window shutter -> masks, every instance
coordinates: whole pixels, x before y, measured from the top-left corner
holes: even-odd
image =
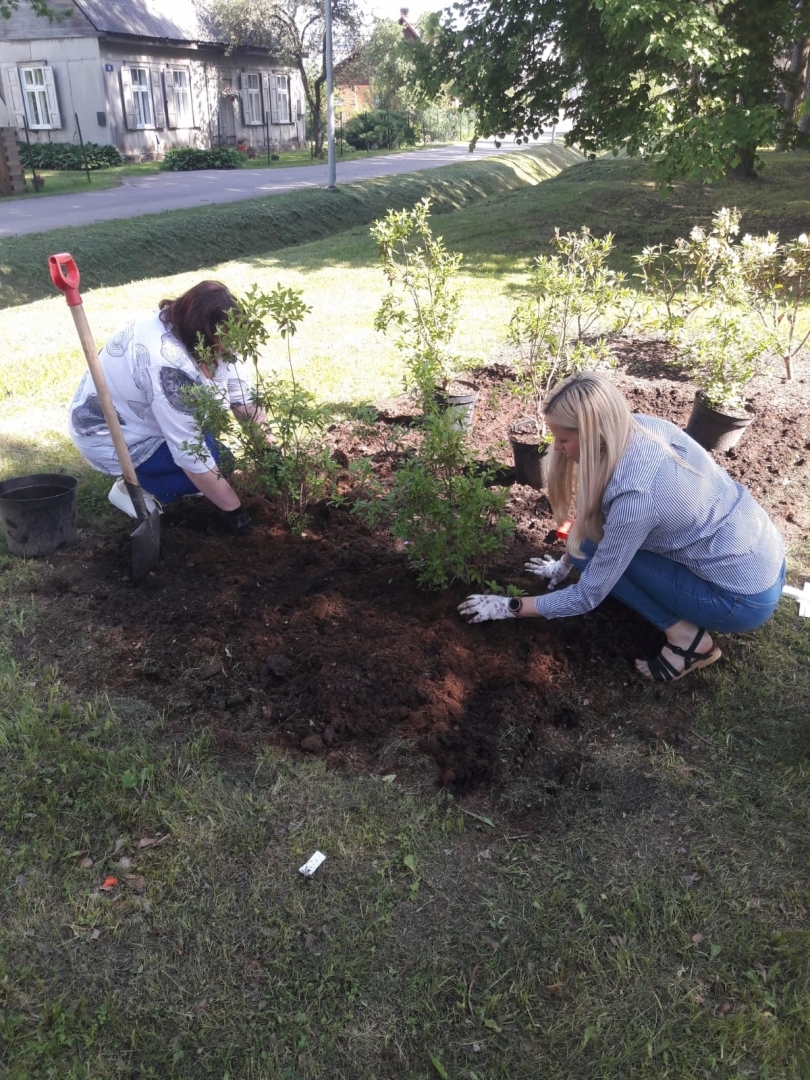
[[[154,67],[150,69],[155,127],[161,129],[166,127],[165,111],[162,84],[159,70]]]
[[[265,122],[268,123],[271,121],[270,94],[270,81],[272,77],[267,75],[266,73],[262,73],[261,79],[263,107]]]
[[[122,66],[120,72],[122,91],[122,95],[126,127],[130,130],[137,130],[137,124],[132,86],[130,69],[126,66]]]
[[[26,125],[26,118],[24,101],[18,68],[14,65],[8,65],[4,67],[5,75],[5,83],[9,91],[9,111],[12,121],[16,127],[24,129]]]
[[[241,92],[240,97],[241,115],[241,119],[243,126],[247,124],[247,116],[245,94],[246,96],[246,81],[241,73],[239,75],[239,88]]]
[[[279,111],[276,75],[274,74],[270,76],[271,96],[271,119],[274,124],[279,124]]]
[[[165,89],[165,93],[167,124],[168,128],[177,128],[177,113],[174,95],[173,78],[173,74],[171,69],[166,68],[163,73]]]
[[[62,127],[61,119],[56,91],[55,80],[53,69],[48,66],[43,66],[43,73],[51,128],[56,129]]]

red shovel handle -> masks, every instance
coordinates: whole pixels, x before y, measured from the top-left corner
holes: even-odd
[[[50,255],[48,259],[50,275],[54,285],[64,293],[68,306],[73,307],[83,304],[78,290],[80,283],[80,273],[75,261],[69,253]]]

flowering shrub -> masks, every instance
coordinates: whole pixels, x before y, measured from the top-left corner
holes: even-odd
[[[601,239],[593,237],[584,226],[580,231],[561,235],[558,229],[552,241],[556,255],[535,257],[529,278],[527,298],[516,307],[510,322],[509,338],[519,353],[517,393],[532,401],[534,416],[520,423],[523,430],[529,421],[543,435],[546,430],[541,418],[542,401],[559,381],[579,370],[612,363],[612,357],[603,338],[592,342],[584,340],[597,329],[619,329],[629,318],[630,291],[624,287],[624,276],[609,269],[606,264],[614,243],[612,233]]]

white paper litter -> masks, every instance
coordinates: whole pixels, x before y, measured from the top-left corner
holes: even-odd
[[[318,850],[299,868],[299,873],[310,878],[322,864],[325,860],[326,856]]]
[[[783,586],[782,595],[794,598],[799,602],[799,614],[801,617],[810,618],[810,582],[805,582],[802,590],[789,586]]]

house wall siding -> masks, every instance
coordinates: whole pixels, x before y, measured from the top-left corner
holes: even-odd
[[[29,130],[30,142],[77,141],[75,115],[79,116],[83,140],[105,144],[110,142],[109,133],[99,123],[98,111],[103,109],[101,69],[98,38],[92,37],[64,37],[58,40],[48,39],[0,43],[0,83],[3,99],[0,103],[0,126],[20,127],[12,110],[8,85],[9,71],[30,65],[43,65],[52,69],[60,111],[61,127],[49,130]]]
[[[288,149],[306,145],[304,110],[305,95],[298,72],[273,63],[270,57],[246,53],[225,57],[223,48],[207,45],[180,45],[141,38],[99,34],[69,0],[56,0],[54,7],[73,9],[72,17],[59,25],[34,16],[25,4],[2,27],[0,43],[0,126],[16,127],[22,139],[24,127],[19,110],[20,92],[14,89],[15,102],[10,101],[9,79],[19,78],[19,66],[42,64],[52,71],[62,126],[28,131],[31,142],[77,141],[77,115],[84,140],[116,146],[125,156],[136,160],[163,156],[173,146],[235,146],[242,138],[260,152],[267,148]],[[121,69],[147,68],[152,124],[136,128],[124,102],[127,93]],[[249,72],[260,74],[262,124],[248,124],[241,100],[233,102],[222,96],[223,87],[241,88],[243,75]],[[179,127],[166,74],[177,68],[188,72],[192,103],[192,122]],[[268,75],[285,73],[290,79],[290,124],[278,124]]]

